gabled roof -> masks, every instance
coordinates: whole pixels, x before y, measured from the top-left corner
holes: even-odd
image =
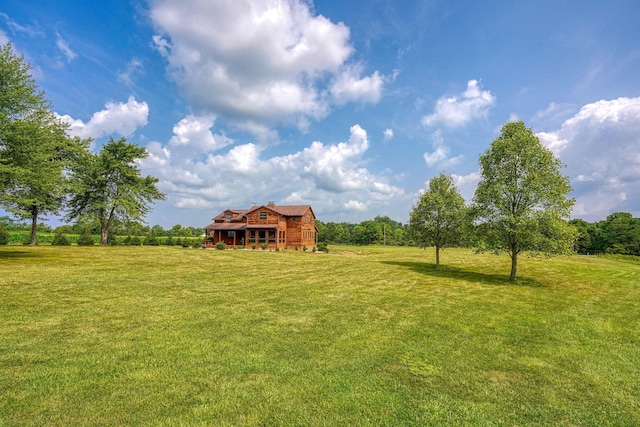
[[[228,209],[224,211],[223,211],[213,218],[213,220],[224,220],[226,215],[226,213],[232,213],[233,215],[231,221],[238,221],[242,219],[242,216],[246,214],[250,210],[232,209]]]
[[[282,206],[274,205],[264,205],[260,206],[254,206],[250,209],[244,212],[245,215],[256,210],[264,208],[285,216],[303,216],[309,209],[313,212],[310,205],[280,205]]]

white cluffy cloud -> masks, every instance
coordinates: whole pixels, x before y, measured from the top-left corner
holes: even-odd
[[[355,51],[349,42],[350,30],[344,24],[332,22],[324,16],[312,14],[308,2],[303,0],[250,1],[156,0],[151,3],[150,16],[158,32],[153,38],[156,48],[167,59],[169,74],[176,82],[195,111],[212,113],[261,137],[270,134],[264,130],[273,124],[282,123],[307,127],[309,119],[317,120],[326,116],[331,106],[353,101],[375,103],[380,99],[384,78],[377,71],[365,77],[362,64],[347,61]]]
[[[537,134],[541,141],[567,164],[567,170],[574,190],[573,194],[576,199],[573,216],[590,221],[604,219],[609,213],[619,211],[631,212],[636,216],[640,216],[640,97],[635,98],[620,98],[612,100],[603,100],[583,106],[577,114],[565,121],[558,130],[550,132],[541,132]]]
[[[68,115],[59,116],[61,119],[69,125],[69,133],[74,136],[78,136],[82,138],[91,138],[96,139],[113,133],[117,133],[125,137],[134,133],[137,129],[146,125],[149,111],[148,103],[144,102],[138,102],[131,95],[126,103],[107,102],[104,109],[93,114],[90,120],[86,123],[80,119],[75,119]]]
[[[437,129],[432,136],[432,144],[434,148],[433,152],[424,153],[424,158],[428,167],[438,166],[441,169],[445,169],[448,167],[453,166],[459,163],[464,159],[463,154],[455,157],[450,157],[450,149],[445,145],[441,130]]]
[[[435,112],[422,118],[423,125],[428,126],[442,125],[449,128],[455,128],[463,126],[476,118],[485,117],[491,107],[495,104],[496,98],[488,91],[482,90],[477,80],[469,80],[466,89],[462,94],[450,97],[441,97],[436,103]]]
[[[386,142],[387,142],[393,139],[394,135],[394,131],[390,128],[388,128],[383,131],[383,141]]]
[[[174,135],[166,145],[154,141],[146,146],[150,156],[142,161],[142,165],[149,173],[160,178],[160,188],[169,194],[169,201],[179,207],[192,207],[209,208],[220,205],[242,207],[248,205],[251,200],[278,200],[284,203],[311,203],[317,212],[334,212],[348,209],[360,211],[369,206],[381,205],[394,198],[404,197],[403,190],[389,183],[388,177],[372,173],[363,165],[367,162],[363,157],[369,147],[367,132],[358,125],[351,126],[349,141],[328,145],[316,141],[299,151],[287,155],[270,157],[264,156],[267,147],[251,143],[234,146],[226,152],[220,152],[223,147],[234,142],[223,136],[212,135],[208,127],[211,122],[201,118],[189,117],[174,126]]]

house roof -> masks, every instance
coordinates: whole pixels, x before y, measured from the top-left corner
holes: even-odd
[[[232,213],[233,215],[231,219],[232,222],[241,220],[243,216],[258,209],[265,208],[273,211],[284,216],[302,216],[309,210],[313,211],[310,205],[272,205],[256,205],[248,209],[228,209],[223,211],[213,218],[215,220],[224,220],[227,213]]]
[[[231,221],[237,221],[241,220],[243,215],[250,211],[245,209],[244,210],[238,209],[228,209],[224,211],[223,211],[213,218],[215,220],[224,220],[227,213],[232,213],[233,215],[231,219]]]
[[[254,206],[250,209],[243,213],[246,214],[254,211],[260,209],[265,208],[273,211],[284,216],[300,216],[304,215],[307,211],[311,209],[311,205],[262,205],[260,206]]]
[[[224,231],[239,230],[245,229],[246,225],[245,223],[220,222],[222,223],[213,223],[203,228],[206,230],[220,230]]]

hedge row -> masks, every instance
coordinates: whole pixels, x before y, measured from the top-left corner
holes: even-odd
[[[162,245],[193,246],[200,246],[203,240],[200,238],[194,238],[184,237],[170,238],[166,236],[154,237],[156,242],[148,241],[149,236],[116,236],[113,244],[120,245],[124,245],[128,244],[135,245],[153,244]],[[8,244],[18,245],[28,243],[30,236],[30,232],[26,231],[9,231],[9,239]],[[38,245],[51,245],[55,237],[55,233],[36,233],[36,240]],[[77,244],[80,234],[65,234],[65,236],[71,244]],[[92,235],[95,245],[100,244],[100,236],[96,235]]]

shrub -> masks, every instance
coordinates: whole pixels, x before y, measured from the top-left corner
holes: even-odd
[[[147,236],[146,237],[144,241],[144,245],[151,246],[158,246],[159,244],[159,242],[157,236],[154,234],[152,233]]]
[[[216,243],[216,249],[221,250],[225,250],[227,246],[224,241],[220,241]]]
[[[318,250],[323,252],[328,253],[329,251],[327,244],[323,242],[319,242],[318,245]]]
[[[130,241],[130,245],[135,246],[139,246],[141,245],[141,241],[139,237],[137,236],[133,236]]]
[[[313,246],[312,251],[312,253],[315,253],[316,252],[316,248],[317,247]]]
[[[181,238],[178,237],[175,241],[175,245],[180,246],[182,246],[182,242]]]
[[[128,245],[127,246],[131,245],[131,242],[132,238],[129,234],[127,237],[125,237],[123,241],[124,245]]]
[[[202,246],[202,240],[198,239],[194,239],[196,240],[193,240],[191,246],[194,248],[201,248]]]
[[[30,245],[31,243],[31,238],[30,233],[29,233],[25,235],[22,241],[22,244],[25,245]],[[37,235],[36,238],[36,246],[38,242],[37,241]]]
[[[77,241],[77,245],[84,246],[93,246],[95,243],[92,235],[91,235],[89,227],[85,227],[79,237]]]
[[[183,239],[181,245],[183,248],[187,248],[190,247],[190,243],[188,239],[184,238],[186,239]]]
[[[261,249],[264,250],[266,250],[268,248],[268,244],[266,243],[262,243],[261,245]]]
[[[65,234],[62,233],[62,231],[56,231],[53,239],[51,244],[55,246],[66,246],[70,245],[70,243]]]
[[[174,244],[174,240],[172,235],[169,235],[166,240],[165,243],[165,244],[169,246],[173,246]]]
[[[10,237],[9,233],[6,229],[3,224],[0,224],[0,245],[7,245],[9,242]]]
[[[254,242],[251,246],[253,251],[254,250],[255,250],[257,246]]]
[[[306,252],[307,250],[307,249],[306,245],[303,245],[303,249],[302,250]]]
[[[239,245],[233,248],[236,250],[241,250],[245,249],[245,246],[243,245]]]

